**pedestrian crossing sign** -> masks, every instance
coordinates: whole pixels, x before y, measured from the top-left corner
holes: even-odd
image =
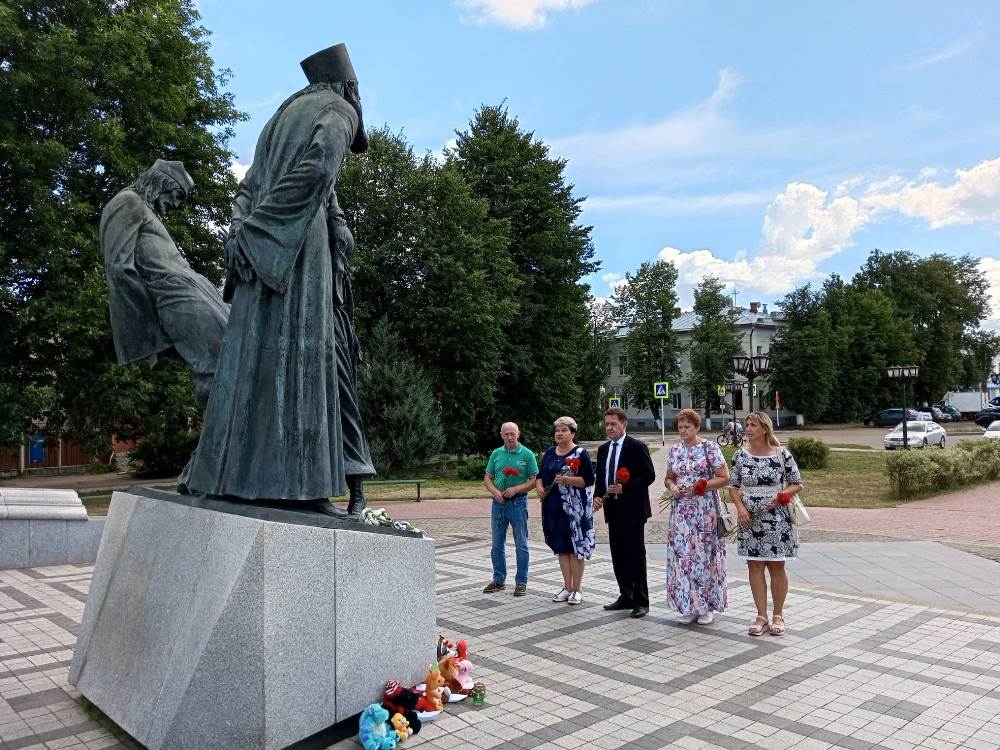
[[[657,382],[653,384],[654,386],[654,397],[664,399],[669,398],[669,382]]]
[[[621,408],[621,401],[620,397],[610,397],[608,403],[610,408]]]

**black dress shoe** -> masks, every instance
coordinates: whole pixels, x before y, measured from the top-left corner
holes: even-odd
[[[632,609],[632,605],[627,603],[620,599],[619,599],[611,603],[602,606],[604,610],[612,611],[621,610]]]
[[[648,607],[638,606],[632,609],[631,616],[633,618],[642,618],[648,614]]]
[[[343,519],[347,519],[350,517],[348,512],[334,505],[327,500],[319,500],[314,503],[313,508],[316,511],[333,517]]]

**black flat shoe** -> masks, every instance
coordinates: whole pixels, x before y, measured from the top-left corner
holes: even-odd
[[[648,614],[648,607],[639,606],[634,608],[631,613],[631,618],[642,618]]]
[[[602,606],[604,610],[613,611],[621,610],[632,609],[632,605],[624,602],[620,598],[614,602]]]

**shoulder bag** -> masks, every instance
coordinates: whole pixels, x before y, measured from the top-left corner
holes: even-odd
[[[790,515],[792,522],[798,525],[802,525],[810,523],[811,519],[800,497],[801,492],[793,494],[790,506]],[[783,483],[783,489],[787,488],[788,484],[787,475],[787,458],[790,454],[787,448],[783,447],[780,450],[780,460],[782,465]]]
[[[726,503],[722,499],[722,495],[721,490],[714,491],[714,499],[717,516],[716,523],[716,533],[719,538],[723,538],[731,536],[738,525],[738,520]],[[706,445],[711,441],[705,441],[702,446]],[[707,451],[703,446],[706,456],[707,463]],[[709,480],[715,475],[711,474]],[[721,451],[716,444],[716,449]]]

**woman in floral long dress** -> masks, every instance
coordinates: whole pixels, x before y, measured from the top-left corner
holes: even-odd
[[[553,601],[575,605],[582,602],[582,578],[585,561],[591,558],[595,545],[592,495],[595,476],[592,462],[586,449],[575,444],[576,421],[569,417],[561,417],[555,421],[555,444],[546,451],[541,462],[536,480],[536,489],[542,501],[542,524],[545,541],[558,557],[564,583],[562,589],[553,597]]]
[[[746,419],[747,445],[734,454],[729,493],[736,507],[740,524],[738,532],[738,554],[748,561],[750,589],[757,609],[757,617],[747,630],[750,635],[759,636],[768,631],[775,636],[785,635],[785,625],[783,607],[788,588],[785,561],[796,556],[798,545],[797,535],[790,510],[793,495],[802,489],[803,482],[794,457],[775,437],[770,417],[764,412],[754,411]],[[767,585],[765,570],[770,576],[773,612],[769,623],[767,605]]]
[[[699,438],[700,416],[695,410],[685,409],[677,413],[676,422],[681,442],[670,448],[665,485],[672,496],[667,536],[668,546],[666,581],[671,606],[680,613],[679,622],[709,624],[714,620],[713,612],[723,612],[727,605],[725,541],[717,536],[717,494],[729,481],[728,468],[718,444]]]

